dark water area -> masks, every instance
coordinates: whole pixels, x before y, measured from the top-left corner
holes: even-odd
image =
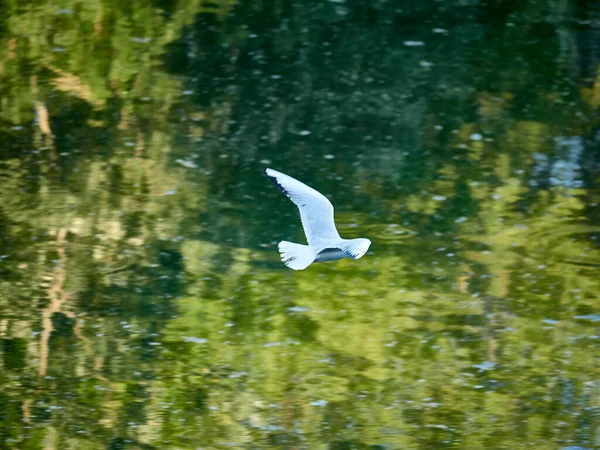
[[[427,449],[600,449],[600,2],[567,0],[334,0],[216,1],[3,0],[0,9],[0,449],[317,449],[340,450]],[[263,175],[267,166],[300,179],[332,199],[339,232],[345,238],[367,237],[373,242],[365,257],[313,264],[303,271],[292,271],[280,263],[278,241],[306,243],[297,210]]]

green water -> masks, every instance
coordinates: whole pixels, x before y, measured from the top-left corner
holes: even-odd
[[[600,449],[600,3],[563,0],[484,0],[444,1],[328,0],[216,1],[4,0],[0,3],[0,449],[461,449]],[[285,172],[320,190],[332,200],[341,236],[371,238],[371,249],[363,258],[314,264],[304,271],[290,271],[278,260],[277,241],[305,242],[296,208],[263,176],[266,166]]]

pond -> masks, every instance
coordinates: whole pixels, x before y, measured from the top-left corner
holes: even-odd
[[[0,10],[0,448],[13,449],[497,449],[600,449],[600,3],[569,0],[304,0],[249,1],[73,0],[28,2],[4,0]],[[373,243],[363,258],[314,263],[303,271],[290,270],[279,260],[278,241],[306,243],[297,209],[264,175],[267,167],[289,174],[320,191],[334,203],[337,227],[343,238],[367,237]]]

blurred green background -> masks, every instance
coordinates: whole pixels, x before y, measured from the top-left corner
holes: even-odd
[[[600,449],[600,2],[567,0],[179,0],[41,0],[0,2],[0,449],[462,449]],[[363,259],[316,264],[301,272],[290,271],[279,261],[278,240],[305,241],[296,209],[262,174],[267,166],[283,171],[320,190],[333,201],[341,236],[371,238],[371,250]]]

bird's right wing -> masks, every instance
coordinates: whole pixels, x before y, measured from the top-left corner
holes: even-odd
[[[317,246],[321,243],[329,242],[341,239],[336,229],[334,221],[334,208],[327,198],[314,189],[299,181],[287,175],[272,169],[266,169],[266,174],[278,187],[299,209],[303,226],[307,240],[310,246]]]

